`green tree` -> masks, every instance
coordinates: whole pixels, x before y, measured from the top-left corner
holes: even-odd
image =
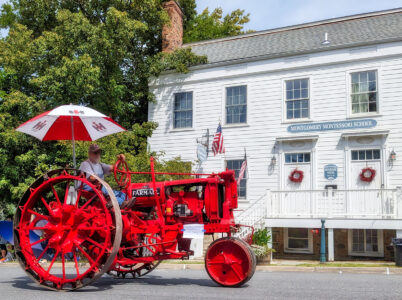
[[[130,167],[148,170],[150,154],[157,157],[157,168],[173,171],[189,171],[192,167],[178,159],[165,162],[161,154],[147,152],[147,139],[158,124],[147,122],[147,106],[154,96],[149,92],[148,83],[150,76],[157,76],[161,71],[174,68],[184,73],[191,64],[205,62],[205,57],[198,57],[192,54],[190,49],[181,49],[171,54],[161,54],[161,28],[169,20],[160,0],[137,0],[132,1],[110,0],[81,1],[75,0],[13,0],[3,6],[0,15],[0,27],[9,29],[8,35],[0,41],[0,164],[0,210],[8,202],[16,203],[22,194],[37,176],[50,169],[67,166],[71,161],[71,142],[42,142],[14,130],[17,126],[38,114],[62,104],[71,103],[89,105],[112,117],[130,131],[97,141],[105,150],[104,162],[114,163],[116,153],[126,153]],[[85,159],[89,143],[77,143],[77,161]],[[147,180],[146,176],[136,180]]]
[[[191,19],[185,20],[184,25],[186,29],[184,33],[183,41],[187,43],[199,41],[238,35],[240,34],[247,33],[243,30],[244,24],[249,23],[249,14],[245,14],[244,10],[237,9],[228,14],[223,17],[223,13],[221,8],[216,8],[210,13],[208,7],[200,15],[194,15]]]
[[[149,102],[154,100],[148,86],[149,79],[168,69],[174,69],[179,72],[187,72],[189,66],[206,62],[206,58],[195,56],[189,48],[180,49],[170,54],[161,53],[161,38],[162,26],[170,21],[162,6],[163,0],[10,0],[0,10],[0,28],[8,28],[8,35],[0,41],[0,165],[0,209],[6,207],[5,203],[16,203],[21,195],[35,178],[47,170],[71,164],[71,144],[67,142],[42,142],[14,130],[17,126],[38,114],[62,104],[70,103],[88,105],[110,116],[130,131],[104,138],[97,142],[105,149],[104,162],[114,163],[116,153],[126,153],[129,164],[134,170],[149,170],[149,155],[157,156],[157,170],[188,171],[192,167],[178,158],[165,162],[161,153],[150,153],[147,148],[147,139],[158,124],[147,122],[147,111]],[[205,35],[196,34],[196,26],[203,26],[201,20],[209,18],[208,12],[197,16],[195,9],[195,0],[180,0],[184,13],[185,36],[192,36],[192,40],[218,37],[222,34],[241,33],[241,26],[246,20],[242,12],[233,14],[222,21],[219,12],[211,14],[213,20],[212,26],[205,21]],[[77,143],[77,161],[84,160],[89,143]],[[147,177],[139,177],[135,180],[147,180]]]

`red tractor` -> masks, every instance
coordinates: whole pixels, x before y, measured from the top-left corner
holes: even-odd
[[[80,288],[94,281],[106,272],[117,277],[140,277],[154,270],[162,260],[173,259],[187,259],[194,253],[190,249],[191,240],[186,231],[196,230],[195,234],[208,234],[221,233],[222,237],[212,242],[205,255],[205,268],[211,279],[223,286],[241,286],[253,276],[256,264],[255,256],[249,245],[244,241],[231,236],[242,226],[235,223],[233,212],[237,207],[237,185],[233,171],[227,171],[216,174],[175,174],[185,176],[190,179],[156,182],[155,176],[162,173],[155,172],[151,157],[151,172],[130,172],[125,161],[117,160],[114,170],[115,179],[125,194],[132,196],[135,200],[130,207],[120,208],[110,186],[99,178],[96,184],[87,181],[86,174],[74,169],[64,169],[51,171],[45,174],[32,184],[20,201],[14,223],[14,235],[16,254],[23,269],[39,284],[53,290],[72,290]],[[131,183],[132,174],[150,174],[152,179],[149,183]]]

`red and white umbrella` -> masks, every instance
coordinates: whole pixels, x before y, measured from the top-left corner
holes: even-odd
[[[75,156],[75,140],[86,141],[93,141],[108,135],[124,131],[126,130],[110,118],[95,110],[87,107],[69,104],[71,105],[63,105],[39,115],[20,125],[16,130],[33,136],[42,141],[57,140],[72,140],[73,144],[73,155],[74,167],[76,167]]]

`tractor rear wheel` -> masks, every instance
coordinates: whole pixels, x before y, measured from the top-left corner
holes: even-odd
[[[205,256],[205,267],[210,278],[220,285],[228,287],[237,287],[246,283],[254,274],[256,266],[256,262],[255,255],[250,246],[242,240],[232,237],[226,237],[214,241],[209,247]]]
[[[145,263],[140,263],[132,265],[120,265],[117,263],[113,268],[108,271],[108,274],[115,278],[133,278],[133,279],[141,277],[146,275],[153,271],[161,262],[162,261],[153,261],[155,262]]]
[[[97,186],[88,181],[85,175],[76,170],[55,170],[46,174],[33,183],[20,202],[14,221],[14,234],[16,254],[21,266],[31,278],[42,286],[53,290],[62,291],[78,289],[94,281],[107,271],[113,263],[120,246],[122,231],[122,221],[119,206],[113,192],[108,184],[99,178]]]

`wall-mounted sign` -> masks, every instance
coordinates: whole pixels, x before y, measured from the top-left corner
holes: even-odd
[[[332,180],[336,179],[338,174],[337,173],[337,166],[333,164],[329,164],[324,166],[324,177],[328,180]]]
[[[377,121],[373,119],[361,119],[359,120],[336,121],[332,122],[312,123],[308,123],[289,125],[287,129],[288,131],[293,133],[300,132],[320,131],[341,130],[349,129],[370,128],[377,126]]]

